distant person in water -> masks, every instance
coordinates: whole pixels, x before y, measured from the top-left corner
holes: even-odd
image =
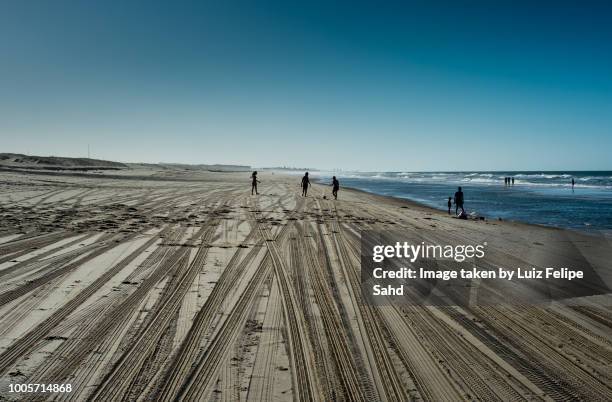
[[[447,202],[448,209],[448,213],[450,216],[451,212],[452,202],[452,197],[448,197],[448,204]]]
[[[571,181],[572,189],[574,189],[575,181],[573,177]]]
[[[254,171],[252,174],[251,179],[252,177],[252,187],[251,194],[252,196],[254,191],[256,195],[257,194],[258,194],[257,188],[257,184],[261,182],[258,180],[257,179],[257,171]]]
[[[302,189],[302,196],[306,197],[307,195],[307,191],[310,184],[308,174],[309,176],[308,172],[306,172],[302,179],[301,183]]]
[[[339,188],[339,182],[336,177],[337,176],[333,176],[332,181],[332,194],[337,201],[338,192]]]
[[[514,177],[512,177],[511,180],[512,185],[514,185],[514,181],[515,181]]]
[[[455,193],[454,197],[454,201],[456,209],[456,216],[458,213],[458,209],[461,208],[462,212],[465,213],[464,206],[463,208],[464,202],[464,196],[461,187],[458,187],[458,191]]]

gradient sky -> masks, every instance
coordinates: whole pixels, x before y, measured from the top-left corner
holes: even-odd
[[[612,1],[485,1],[313,2],[221,1],[217,3],[168,1],[0,1],[0,151],[43,155],[86,156],[88,143],[95,158],[138,162],[233,163],[257,166],[299,166],[369,170],[612,170]]]

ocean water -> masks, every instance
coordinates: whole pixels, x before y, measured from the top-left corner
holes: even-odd
[[[610,231],[612,227],[612,171],[522,172],[515,171],[497,172],[376,172],[364,173],[334,172],[311,172],[313,179],[323,183],[331,182],[331,176],[336,174],[342,186],[351,187],[378,194],[408,199],[442,210],[446,210],[448,197],[452,197],[458,186],[463,188],[466,212],[480,215],[490,219],[500,218],[509,220],[590,231]],[[515,177],[514,186],[504,186],[504,177]],[[572,190],[571,181],[572,177],[576,182]]]

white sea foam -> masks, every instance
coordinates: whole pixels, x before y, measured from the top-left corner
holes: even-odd
[[[313,172],[313,176],[324,178],[334,175],[347,179],[356,179],[376,181],[386,181],[406,183],[425,184],[430,183],[435,184],[440,183],[492,186],[503,185],[505,177],[511,177],[515,179],[514,185],[528,187],[557,188],[564,188],[571,187],[571,178],[576,179],[575,187],[607,190],[612,189],[612,176],[604,175],[599,176],[591,175],[580,176],[581,173],[553,172]]]

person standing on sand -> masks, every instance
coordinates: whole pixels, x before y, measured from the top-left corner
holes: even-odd
[[[334,195],[335,200],[337,200],[337,195],[339,188],[339,182],[336,177],[337,176],[333,176],[332,181],[332,187],[333,185],[332,193],[333,197]]]
[[[456,208],[456,216],[458,213],[458,209],[461,208],[462,212],[465,213],[464,206],[463,208],[464,202],[464,196],[461,187],[458,187],[458,191],[455,193],[454,197],[454,201]]]
[[[251,179],[252,177],[252,187],[251,194],[252,196],[254,191],[256,195],[258,195],[257,186],[257,185],[261,181],[257,180],[257,171],[254,171],[252,174]]]
[[[450,197],[448,197],[448,213],[449,215],[451,214],[452,200],[451,202],[452,198]]]
[[[308,172],[306,172],[302,179],[301,183],[302,189],[302,196],[306,197],[307,195],[308,186],[310,185],[309,179],[308,176],[309,175]]]

